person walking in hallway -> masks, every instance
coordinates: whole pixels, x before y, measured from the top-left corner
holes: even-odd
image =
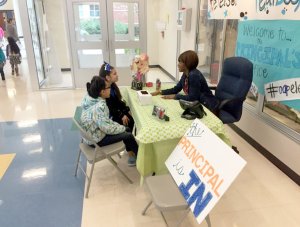
[[[19,37],[18,36],[16,27],[14,21],[15,20],[11,18],[7,20],[6,31],[6,36],[8,37],[12,37],[16,42],[19,41]]]
[[[12,37],[8,37],[7,40],[8,40],[8,44],[6,48],[6,52],[7,58],[9,58],[12,70],[12,74],[13,76],[15,72],[17,77],[19,75],[19,71],[18,64],[22,63],[21,62],[21,57],[20,50],[16,42]]]

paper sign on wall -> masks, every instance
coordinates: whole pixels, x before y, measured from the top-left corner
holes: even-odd
[[[299,28],[300,24],[300,21],[240,21],[238,25],[238,36],[236,44],[235,55],[247,58],[249,60],[253,63],[253,82],[256,86],[258,94],[266,95],[268,101],[279,101],[288,106],[299,111],[300,107],[299,94],[300,90],[299,86],[300,70],[300,38],[299,40],[300,32]]]
[[[198,119],[195,119],[172,153],[166,161],[166,165],[193,213],[196,218],[198,223],[201,223],[219,200],[246,164],[247,163],[206,126]]]
[[[281,80],[272,82],[264,85],[265,89],[265,94],[267,101],[278,101],[291,100],[300,99],[300,78],[291,78],[293,79]]]
[[[230,19],[253,20],[300,20],[300,0],[208,0],[208,19]]]

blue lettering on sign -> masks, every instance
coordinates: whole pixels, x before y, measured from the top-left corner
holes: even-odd
[[[282,5],[282,4],[287,5],[291,4],[296,6],[294,10],[295,13],[299,8],[300,6],[300,0],[257,0],[258,2],[258,7],[260,11],[263,11],[270,8],[270,7]]]
[[[189,176],[191,177],[189,181],[188,181],[186,185],[183,183],[180,184],[179,187],[180,190],[183,195],[189,206],[195,202],[196,203],[194,209],[193,214],[194,212],[195,217],[198,217],[199,215],[205,208],[211,200],[213,196],[211,192],[207,192],[207,193],[204,197],[205,188],[205,184],[201,181],[193,169],[190,173]],[[191,196],[189,191],[193,185],[198,186],[198,187]]]
[[[268,47],[258,46],[254,44],[249,44],[238,42],[237,43],[236,50],[236,54],[237,56],[241,56],[247,58],[253,62],[258,62],[264,64],[290,69],[291,68],[299,69],[300,67],[300,53],[298,50],[289,48],[281,49],[273,47]],[[267,72],[264,72],[265,75],[262,77],[266,78]]]
[[[297,82],[296,80],[294,83],[290,84],[286,85],[288,84],[285,84],[281,86],[277,87],[279,88],[279,94],[285,94],[287,97],[289,94],[289,92],[293,94],[297,94],[300,93],[300,86]]]
[[[288,96],[289,86],[285,85],[281,86],[279,86],[279,93],[282,94],[283,93],[287,96]]]
[[[202,129],[200,125],[195,122],[193,123],[192,124],[188,132],[187,131],[187,136],[194,137],[201,137],[204,132],[204,130]]]

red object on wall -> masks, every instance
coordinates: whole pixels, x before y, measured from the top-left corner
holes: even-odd
[[[218,82],[218,77],[219,67],[219,63],[217,62],[213,63],[212,62],[210,69],[211,69],[210,72],[210,77],[209,77],[211,85],[212,84],[217,84]]]

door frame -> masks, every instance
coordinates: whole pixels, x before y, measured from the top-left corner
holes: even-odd
[[[67,32],[68,36],[69,50],[71,58],[71,67],[72,77],[74,84],[74,88],[80,88],[85,87],[86,82],[90,81],[93,75],[97,75],[99,68],[80,69],[79,61],[78,56],[77,49],[102,49],[103,53],[104,60],[108,61],[108,57],[109,55],[108,51],[107,40],[102,39],[98,41],[92,42],[84,41],[76,41],[76,33],[75,29],[75,23],[73,11],[73,3],[90,3],[95,2],[99,3],[101,9],[106,9],[106,1],[94,0],[66,0],[64,6],[65,4],[65,9],[67,17],[66,16]],[[101,24],[105,23],[106,14],[106,10],[103,10],[103,16],[101,16]],[[107,33],[107,26],[103,26],[103,32]],[[80,75],[87,74],[84,78]]]
[[[116,41],[115,38],[114,29],[109,29],[108,39],[109,53],[109,61],[112,65],[116,66],[119,76],[119,80],[118,85],[130,85],[132,78],[132,74],[130,70],[131,59],[127,67],[121,67],[117,65],[116,58],[115,50],[118,49],[127,49],[125,48],[132,49],[139,48],[141,53],[146,52],[147,48],[146,41],[146,37],[147,25],[146,21],[147,17],[146,15],[145,0],[108,0],[107,7],[107,12],[111,12],[111,14],[108,13],[108,27],[112,28],[114,27],[113,8],[113,2],[124,3],[139,3],[139,40],[137,41],[132,40],[126,41]],[[131,57],[134,58],[134,56]]]
[[[113,29],[109,29],[108,27],[114,28],[112,5],[113,7],[113,2],[121,2],[128,3],[139,2],[139,14],[140,34],[139,47],[142,52],[146,52],[146,30],[147,32],[146,19],[145,0],[83,0],[67,0],[64,5],[67,18],[66,17],[68,29],[67,30],[67,34],[69,38],[69,48],[71,59],[72,76],[74,83],[74,88],[80,88],[85,87],[86,82],[90,81],[93,75],[98,75],[99,69],[102,63],[99,63],[98,68],[80,69],[79,65],[79,61],[77,51],[79,49],[102,49],[103,56],[103,60],[109,62],[114,66],[116,65],[115,49],[122,48],[128,48],[124,43],[126,42],[120,43],[114,41],[114,33]],[[75,21],[73,15],[73,3],[90,3],[95,2],[99,3],[100,9],[101,14],[100,19],[102,34],[102,39],[98,42],[99,41],[91,42],[76,42],[75,29],[71,30],[75,27]],[[120,80],[119,85],[129,85],[131,81],[130,64],[126,69],[127,71],[125,76],[119,76]],[[129,48],[134,41],[127,42],[127,45],[129,44]],[[118,69],[116,66],[118,73],[122,72],[122,68]],[[88,75],[82,76],[83,73]]]

